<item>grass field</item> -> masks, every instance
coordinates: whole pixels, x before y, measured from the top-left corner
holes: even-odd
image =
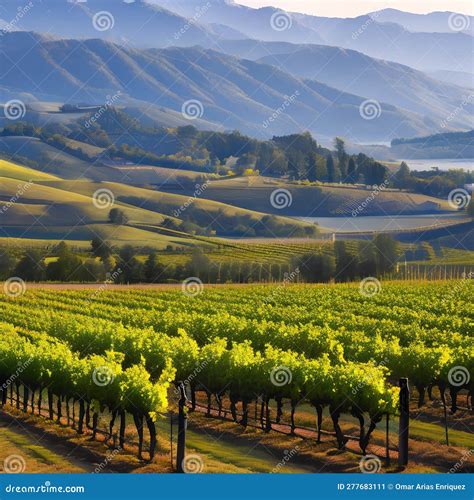
[[[370,197],[372,201],[364,208],[363,215],[402,215],[452,210],[446,201],[422,195],[389,190],[381,190],[373,197],[372,188],[343,186],[334,186],[317,185],[311,186],[285,182],[284,180],[261,177],[243,177],[231,179],[212,181],[206,189],[206,197],[210,199],[252,210],[302,217],[335,216],[349,215]],[[292,194],[292,203],[282,209],[271,206],[271,194],[277,189],[286,189]]]
[[[0,162],[0,205],[8,216],[2,218],[2,237],[24,238],[27,245],[30,240],[68,240],[73,242],[89,240],[97,236],[110,240],[113,244],[120,245],[130,243],[140,246],[149,246],[161,249],[169,245],[176,247],[186,247],[197,244],[208,246],[206,241],[178,231],[165,231],[160,227],[165,217],[179,222],[172,214],[186,212],[188,205],[205,213],[210,223],[220,218],[245,217],[255,225],[265,214],[204,199],[171,194],[114,182],[98,182],[80,179],[86,164],[79,162],[66,162],[68,167],[52,169],[63,177],[24,167],[11,162]],[[129,227],[106,225],[111,207],[119,208],[125,213],[129,221]],[[277,222],[304,229],[312,224],[286,218],[278,217]],[[94,195],[100,191],[105,192],[108,202],[103,208],[94,203]],[[38,148],[49,147],[38,141],[21,138],[6,138],[11,139],[22,139],[28,147]],[[77,180],[68,179],[69,174]]]
[[[44,173],[50,174],[58,177],[62,179],[88,179],[97,181],[108,180],[113,180],[120,181],[123,177],[119,172],[111,168],[103,166],[95,166],[47,144],[35,138],[25,137],[0,137],[0,154],[15,162],[20,158],[24,158],[36,162],[40,165],[39,170]]]
[[[113,167],[121,173],[127,181],[127,183],[136,185],[175,184],[180,182],[184,179],[188,182],[194,182],[204,177],[215,177],[212,175],[208,175],[204,173],[186,170],[166,168],[162,167],[142,165],[138,166],[132,166],[123,164],[125,165],[114,165]]]
[[[4,160],[0,160],[0,177],[12,178],[17,180],[26,181],[45,181],[60,180],[60,178],[51,174],[46,173],[42,172],[26,167],[10,162]]]

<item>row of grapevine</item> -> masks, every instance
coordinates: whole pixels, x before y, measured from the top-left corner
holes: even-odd
[[[126,412],[133,415],[142,444],[144,419],[149,429],[153,453],[156,442],[155,415],[167,408],[166,395],[170,382],[187,382],[194,407],[196,390],[207,392],[209,413],[213,395],[219,403],[226,397],[230,398],[232,414],[237,421],[237,405],[241,404],[242,424],[247,425],[249,403],[257,399],[264,402],[268,413],[270,400],[275,400],[280,414],[283,400],[291,401],[291,419],[298,404],[308,402],[315,408],[320,432],[323,407],[328,407],[340,448],[345,443],[338,421],[341,413],[353,414],[360,422],[360,447],[365,452],[370,436],[383,414],[396,412],[398,377],[408,377],[418,389],[421,405],[426,388],[439,385],[442,395],[449,387],[455,411],[457,392],[464,387],[471,389],[474,355],[472,310],[469,306],[470,282],[446,286],[438,284],[423,288],[424,296],[415,285],[388,284],[380,295],[367,298],[351,285],[323,287],[302,286],[211,289],[194,298],[178,291],[156,292],[141,290],[127,292],[103,290],[98,293],[87,291],[70,292],[32,291],[19,298],[0,298],[0,329],[4,332],[0,355],[9,359],[0,372],[1,379],[8,381],[17,366],[28,365],[15,379],[15,386],[40,397],[46,387],[59,399],[76,400],[93,408],[95,417],[107,407],[114,419]],[[100,387],[93,378],[103,368],[111,377],[113,383]],[[450,374],[461,366],[469,376],[460,385]],[[366,432],[366,417],[370,423]]]

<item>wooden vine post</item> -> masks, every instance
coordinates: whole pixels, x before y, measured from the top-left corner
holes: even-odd
[[[185,385],[181,382],[179,385],[180,396],[179,403],[178,428],[177,445],[177,457],[176,468],[178,473],[184,473],[184,465],[186,446],[187,415],[187,401],[186,390]]]
[[[410,394],[408,382],[408,378],[400,378],[399,382],[400,392],[400,408],[399,431],[399,438],[398,465],[401,467],[408,465],[408,450],[409,428],[409,402]]]

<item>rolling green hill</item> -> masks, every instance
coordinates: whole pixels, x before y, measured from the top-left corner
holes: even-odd
[[[307,185],[292,183],[281,180],[262,177],[241,177],[237,178],[211,181],[205,192],[206,198],[228,204],[252,210],[288,216],[308,217],[325,216],[351,216],[353,211],[365,204],[363,212],[358,215],[405,215],[421,213],[432,213],[451,209],[446,201],[418,194],[396,191],[380,191],[375,194],[372,187],[356,187],[337,185]],[[271,203],[272,193],[279,189],[284,189],[290,192],[292,199],[291,205],[281,209],[275,208]],[[176,193],[183,191],[172,191]]]
[[[136,165],[118,164],[112,167],[119,171],[123,178],[123,182],[127,184],[140,185],[171,184],[190,183],[192,184],[204,177],[208,177],[208,174],[188,170],[176,169],[145,165]]]
[[[158,234],[128,226],[119,226],[108,223],[109,209],[99,209],[94,205],[92,197],[72,191],[75,182],[67,181],[60,181],[61,188],[36,182],[19,185],[19,180],[24,180],[26,171],[29,179],[30,170],[9,163],[8,170],[14,178],[0,177],[0,219],[3,238],[23,238],[27,240],[66,240],[89,241],[93,238],[99,236],[116,244],[131,243],[142,246],[146,245],[164,248],[168,245],[183,246],[193,244],[192,238],[188,240],[187,235],[177,236]],[[161,225],[165,217],[159,213],[116,202],[113,207],[119,207],[127,216],[131,223],[146,223],[156,225]],[[91,182],[91,195],[101,186]],[[19,193],[19,186],[23,189]]]
[[[37,164],[37,170],[64,179],[76,179],[81,178],[100,181],[103,180],[113,180],[120,181],[124,176],[110,167],[92,165],[69,154],[47,144],[36,138],[26,137],[0,137],[0,155],[11,160],[20,163],[24,158],[33,164]]]
[[[15,216],[26,216],[30,209],[34,212],[31,217],[30,224],[34,224],[36,216],[41,218],[36,223],[47,226],[78,225],[107,222],[109,209],[101,209],[96,207],[93,202],[92,195],[102,185],[84,181],[80,183],[91,185],[90,196],[72,191],[75,184],[68,181],[54,181],[59,187],[43,184],[33,183],[25,187],[18,200],[8,210],[8,217],[2,222],[2,226],[15,225],[17,221]],[[163,215],[132,206],[128,206],[117,202],[118,206],[125,212],[130,221],[158,224],[162,223],[164,219]],[[18,180],[10,178],[0,178],[0,198],[5,204],[11,198],[11,194],[18,190]]]
[[[0,161],[0,221],[3,238],[23,238],[27,240],[68,240],[82,242],[99,236],[116,244],[132,243],[139,246],[151,245],[161,249],[169,245],[176,247],[216,245],[216,243],[189,234],[191,227],[212,227],[216,233],[225,225],[232,225],[235,220],[245,220],[249,226],[261,224],[266,214],[227,205],[214,201],[156,191],[113,182],[98,182],[81,179],[63,179],[33,168],[21,166],[12,162]],[[128,220],[127,225],[116,226],[108,222],[111,207],[122,209]],[[314,227],[310,224],[276,216],[274,222],[281,227],[303,229]],[[113,204],[100,209],[94,201],[94,195],[99,190],[106,190],[113,199]],[[80,160],[72,161],[68,158],[67,165],[61,170],[71,174],[84,171],[86,163]],[[49,150],[49,145],[28,138],[21,143],[34,150]],[[184,216],[195,225],[183,226]],[[194,182],[197,176],[189,172],[188,179]],[[165,221],[175,229],[162,227]],[[165,168],[161,174],[165,175]]]
[[[26,167],[4,160],[0,160],[0,177],[12,178],[14,179],[26,181],[43,181],[60,180],[60,178],[51,174],[46,173],[30,168]]]
[[[239,217],[245,217],[257,224],[266,215],[266,211],[256,211],[203,198],[207,195],[207,189],[200,198],[189,195],[175,194],[116,183],[109,182],[99,183],[84,181],[77,181],[72,184],[66,181],[56,181],[46,183],[50,186],[60,189],[69,190],[89,197],[99,188],[109,189],[114,195],[117,201],[123,204],[171,216],[177,211],[181,211],[183,215],[198,213],[203,217],[203,225],[219,218],[225,219]],[[280,216],[275,219],[282,224],[290,224],[298,228],[304,228],[310,226],[309,224],[289,218]]]

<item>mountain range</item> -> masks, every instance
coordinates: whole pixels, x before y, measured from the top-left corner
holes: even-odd
[[[339,18],[321,17],[298,13],[287,12],[271,7],[256,9],[243,6],[229,0],[208,0],[206,13],[199,19],[201,23],[217,23],[230,26],[251,38],[266,41],[285,41],[295,43],[306,43],[331,45],[360,51],[370,56],[409,65],[417,69],[433,71],[441,70],[474,72],[472,53],[474,46],[474,25],[470,17],[448,12],[441,15],[418,16],[394,10],[386,10],[352,18]],[[191,17],[198,7],[203,4],[203,0],[150,0],[155,4],[172,10],[185,17]],[[422,25],[420,32],[411,28]]]
[[[458,85],[446,83],[408,66],[370,57],[358,51],[322,45],[298,45],[281,42],[258,42],[249,40],[221,42],[223,50],[239,57],[248,58],[263,63],[273,65],[293,75],[301,78],[315,80],[344,91],[372,98],[434,118],[441,122],[458,106],[469,92]],[[474,108],[470,102],[456,113],[456,117],[449,123],[453,127],[462,127],[471,122]]]
[[[116,106],[141,103],[146,110],[160,107],[178,111],[193,103],[198,116],[225,129],[237,129],[256,136],[269,136],[305,130],[331,137],[340,133],[358,141],[374,139],[386,142],[395,137],[421,135],[437,129],[438,125],[433,118],[385,103],[374,103],[366,109],[379,115],[374,119],[364,119],[366,101],[363,97],[339,90],[314,80],[299,78],[270,65],[234,57],[208,49],[198,48],[137,49],[124,47],[101,40],[55,40],[30,33],[9,33],[0,40],[0,86],[31,94],[42,100],[100,103],[115,95],[121,95],[114,102]]]
[[[127,107],[132,115],[146,117],[150,123],[181,125],[190,121],[181,112],[186,103],[198,103],[199,108],[194,125],[210,129],[238,129],[247,134],[263,138],[307,129],[328,142],[335,135],[344,135],[352,142],[387,142],[396,137],[406,137],[473,128],[472,69],[472,19],[464,15],[465,29],[457,31],[443,25],[452,23],[452,13],[446,12],[423,16],[387,9],[356,18],[327,18],[280,11],[272,7],[253,9],[228,0],[157,0],[126,2],[111,0],[68,1],[64,0],[37,0],[26,10],[21,0],[3,0],[0,8],[0,102],[18,98],[29,103],[36,101],[83,102],[99,105],[120,91],[119,106]],[[364,105],[375,115],[366,117]]]
[[[25,2],[21,0],[1,0],[0,18],[9,25],[9,29],[40,32],[68,38],[99,38],[141,48],[197,45],[218,50],[221,40],[248,38],[265,41],[279,41],[331,45],[360,51],[369,56],[406,64],[418,69],[429,71],[456,71],[474,73],[472,54],[474,43],[472,18],[447,12],[421,16],[388,9],[353,18],[329,18],[297,13],[287,13],[273,7],[255,9],[243,6],[229,0],[154,0],[144,1],[92,0],[82,1],[52,0],[35,0],[21,18],[17,13],[25,11]]]

